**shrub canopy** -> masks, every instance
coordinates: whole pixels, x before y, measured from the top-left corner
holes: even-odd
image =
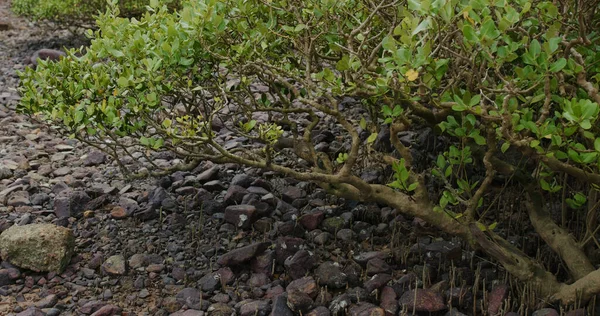
[[[591,220],[596,211],[596,193],[600,184],[599,67],[597,21],[598,1],[476,0],[379,1],[287,0],[201,0],[184,2],[182,9],[174,14],[158,1],[151,1],[149,11],[138,19],[119,18],[116,1],[97,19],[98,31],[88,31],[93,43],[86,49],[69,51],[68,57],[55,63],[45,62],[22,73],[20,110],[38,115],[75,137],[116,154],[135,146],[170,151],[192,163],[202,160],[237,163],[274,170],[300,179],[314,181],[335,194],[357,200],[387,204],[410,216],[417,216],[449,233],[463,238],[501,263],[514,276],[537,287],[542,294],[569,304],[600,292],[600,275],[582,248],[596,237],[595,222],[588,222],[585,231],[570,232],[567,219],[574,213]],[[566,274],[555,274],[506,241],[508,225],[493,212],[498,203],[492,185],[501,175],[510,180],[506,185],[519,186],[524,208],[534,229],[565,263]],[[399,140],[398,133],[429,125],[450,141],[431,158],[416,160],[408,145]],[[342,146],[326,153],[315,150],[314,135],[331,121],[343,132],[335,135]],[[364,166],[392,165],[393,178],[386,184],[369,183],[358,177]],[[229,146],[228,139],[215,132],[220,128],[245,141],[244,146]],[[390,152],[373,144],[388,128]],[[562,221],[557,223],[546,202],[562,205]],[[284,155],[307,162],[291,166],[281,162]],[[357,101],[350,108],[341,101],[350,97]]]

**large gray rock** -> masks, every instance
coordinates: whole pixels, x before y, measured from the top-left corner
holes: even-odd
[[[29,269],[38,272],[47,271],[58,272],[62,272],[70,260],[74,249],[74,235],[70,229],[50,224],[32,224],[21,226],[14,225],[0,234],[0,254],[3,259],[19,267]]]

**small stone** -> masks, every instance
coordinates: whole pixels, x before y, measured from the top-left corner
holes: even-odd
[[[287,305],[287,293],[282,293],[284,294],[279,295],[274,299],[272,309],[270,316],[294,316],[294,314]]]
[[[299,291],[304,293],[308,295],[311,299],[315,299],[317,296],[319,288],[315,280],[311,277],[304,277],[290,282],[286,288],[287,292]]]
[[[11,169],[5,168],[0,168],[0,180],[8,179],[12,177],[13,175],[13,171]]]
[[[70,217],[76,217],[80,216],[85,209],[86,204],[92,199],[83,191],[74,191],[64,190],[59,193],[59,197],[55,198],[54,205],[54,212],[57,218]]]
[[[218,173],[219,169],[215,166],[206,170],[199,174],[196,178],[200,183],[204,183],[209,181],[218,179]]]
[[[124,257],[121,255],[113,255],[106,260],[102,266],[102,271],[109,275],[114,275],[116,276],[125,274],[126,270],[126,265]]]
[[[289,291],[287,297],[287,306],[293,311],[301,313],[305,313],[312,308],[314,302],[312,298],[307,294],[303,292],[298,290]]]
[[[106,161],[106,154],[100,151],[93,151],[88,154],[84,160],[84,166],[96,166],[102,164]]]
[[[67,55],[62,51],[51,49],[40,49],[33,54],[30,59],[31,64],[37,67],[37,59],[46,60],[56,61]],[[74,149],[72,146],[61,144],[55,146],[56,149],[60,151],[66,151]]]
[[[341,288],[346,286],[347,282],[347,274],[343,273],[339,265],[339,264],[329,261],[323,263],[316,269],[315,274],[316,278],[319,280],[319,284],[333,288]]]
[[[533,312],[532,316],[559,316],[559,314],[555,309],[551,308],[544,308]]]
[[[255,300],[256,301],[251,301],[244,304],[240,306],[240,316],[268,316],[271,311],[271,306],[267,301]]]
[[[232,205],[228,206],[225,210],[225,221],[232,224],[237,227],[244,229],[249,229],[256,218],[256,207],[252,205],[243,205]]]
[[[246,189],[240,186],[236,185],[230,185],[223,199],[223,202],[227,205],[231,205],[240,204],[242,201],[244,197],[248,192]]]
[[[199,284],[201,290],[205,292],[213,292],[219,288],[221,284],[219,274],[215,272],[207,274],[198,280],[198,284]]]
[[[190,308],[200,310],[204,310],[207,308],[201,308],[204,304],[208,305],[207,301],[202,299],[202,293],[198,289],[192,288],[183,288],[176,296],[177,302]]]
[[[289,276],[293,279],[297,279],[301,278],[311,271],[316,264],[316,259],[306,250],[300,250],[293,255],[285,260],[284,265]]]
[[[363,302],[356,305],[355,305],[351,307],[349,312],[349,316],[385,316],[385,311],[381,308],[377,306],[367,302]]]
[[[29,193],[26,191],[16,191],[9,195],[7,203],[8,206],[11,206],[15,207],[31,205]]]
[[[379,274],[377,274],[373,276],[368,280],[364,283],[364,288],[368,291],[366,292],[371,292],[376,289],[378,289],[384,286],[392,279],[391,275],[383,273]]]
[[[381,289],[380,300],[380,307],[382,307],[387,314],[392,315],[397,315],[398,311],[398,303],[397,296],[393,288],[389,286],[386,286]]]
[[[316,211],[311,213],[303,215],[299,218],[299,223],[303,226],[308,230],[310,231],[315,229],[320,225],[324,218],[324,212],[320,211]]]
[[[230,306],[224,303],[214,303],[208,307],[207,311],[209,316],[227,316],[234,315],[234,309]]]
[[[318,306],[306,314],[306,316],[331,316],[331,314],[329,310],[326,307],[322,306]]]
[[[114,316],[121,315],[122,310],[119,306],[109,304],[102,307],[92,314],[90,315],[93,316]]]
[[[438,293],[432,291],[428,289],[413,289],[405,292],[401,297],[399,301],[400,305],[404,306],[405,309],[409,311],[415,310],[421,312],[435,312],[440,311],[446,309],[442,296]]]
[[[368,276],[371,276],[380,273],[388,273],[388,274],[392,272],[391,267],[383,259],[379,258],[373,258],[367,262],[366,268],[366,272]]]
[[[251,177],[245,174],[236,174],[231,181],[232,186],[233,185],[237,185],[242,187],[247,188],[254,182],[254,179]]]
[[[288,203],[292,203],[297,200],[305,198],[307,195],[305,191],[297,187],[292,187],[290,186],[285,189],[282,193],[282,197],[284,201]]]
[[[266,250],[271,244],[270,242],[259,242],[240,248],[232,250],[226,253],[220,257],[217,261],[220,265],[228,266],[232,266],[241,264],[250,260]]]
[[[497,315],[505,299],[507,299],[508,295],[509,288],[506,284],[502,284],[494,287],[488,296],[488,315]]]
[[[146,289],[142,289],[138,294],[138,297],[142,298],[143,299],[144,299],[150,296],[150,292]]]
[[[35,303],[35,307],[43,309],[44,308],[50,308],[57,304],[58,300],[59,299],[57,295],[53,294],[50,294]]]

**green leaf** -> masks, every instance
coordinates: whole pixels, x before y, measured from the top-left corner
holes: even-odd
[[[541,46],[538,40],[537,39],[533,39],[535,40],[532,40],[529,47],[529,51],[532,55],[534,59],[538,57],[541,51]]]
[[[294,28],[294,32],[298,33],[299,32],[300,32],[305,29],[307,29],[307,26],[304,24],[299,24]]]
[[[410,184],[406,190],[409,192],[413,191],[418,187],[418,183],[416,182],[411,184]]]
[[[367,125],[366,122],[365,118],[363,117],[361,117],[361,119],[359,123],[360,128],[363,130],[365,130]]]
[[[553,37],[548,40],[549,53],[553,53],[558,49],[559,45],[560,42],[561,44],[562,38],[560,37]]]
[[[462,32],[464,37],[469,41],[473,42],[477,42],[479,39],[476,34],[475,31],[471,25],[467,23],[465,23],[462,28]]]
[[[376,132],[374,133],[372,133],[367,139],[367,143],[369,144],[373,143],[376,139],[378,135],[378,133]]]
[[[504,142],[501,147],[501,152],[504,153],[509,149],[510,145],[510,143],[506,142]]]
[[[124,77],[120,77],[117,81],[117,83],[119,86],[120,87],[127,87],[129,83],[129,80],[128,79]]]
[[[113,48],[109,48],[108,50],[111,55],[113,55],[113,56],[118,58],[126,56],[124,54],[124,53],[118,50]]]
[[[597,152],[600,152],[600,138],[596,138],[594,142],[594,147]]]
[[[561,58],[559,59],[551,65],[549,70],[552,72],[558,72],[562,70],[567,64],[567,60],[565,58]]]

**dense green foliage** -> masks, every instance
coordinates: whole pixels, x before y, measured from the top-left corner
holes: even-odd
[[[11,7],[16,14],[30,18],[34,20],[46,20],[68,24],[87,22],[93,22],[96,15],[100,12],[104,12],[108,6],[107,0],[12,0]],[[147,0],[120,0],[118,3],[120,9],[124,16],[133,16],[138,15],[144,12],[148,2]]]
[[[530,0],[332,1],[189,0],[175,15],[157,1],[151,1],[149,12],[138,19],[119,18],[116,3],[97,19],[99,30],[88,33],[93,43],[85,51],[70,51],[69,56],[55,63],[45,63],[22,74],[20,110],[30,114],[39,114],[71,135],[116,153],[119,148],[138,145],[157,150],[169,150],[184,158],[240,163],[275,170],[303,179],[317,181],[333,193],[388,204],[408,214],[415,215],[488,251],[516,276],[528,282],[549,282],[543,293],[555,295],[561,288],[551,274],[526,272],[542,268],[505,242],[494,230],[503,227],[492,214],[496,201],[489,187],[499,172],[520,183],[533,226],[555,252],[567,260],[567,269],[575,281],[587,275],[593,267],[579,250],[595,233],[593,225],[574,240],[558,228],[538,197],[562,205],[562,228],[568,228],[566,213],[595,213],[595,193],[600,183],[599,83],[600,73],[599,37],[596,28],[598,2],[592,1],[573,3]],[[416,172],[410,150],[398,140],[397,133],[426,123],[453,140],[426,169]],[[313,132],[329,117],[346,133],[337,136],[348,141],[348,146],[330,156],[317,153],[312,145]],[[293,151],[313,168],[292,168],[273,163],[280,150],[275,143],[284,134],[307,146]],[[394,177],[386,186],[369,185],[356,176],[363,166],[379,159],[393,165]],[[212,129],[217,118],[234,134],[267,147],[259,151],[252,147],[228,149]],[[372,145],[381,125],[389,126],[394,153],[377,152]],[[345,95],[359,99],[365,110],[363,117],[349,117],[338,105]],[[501,155],[511,148],[522,160],[506,161]],[[441,193],[427,191],[428,181],[442,184]],[[121,136],[133,136],[135,142],[117,146]],[[256,112],[269,114],[269,120],[254,120]],[[468,170],[483,169],[481,177],[471,177]],[[535,162],[536,170],[526,170],[524,161]],[[486,232],[489,240],[480,239],[480,231]],[[566,303],[572,298],[558,295]]]

